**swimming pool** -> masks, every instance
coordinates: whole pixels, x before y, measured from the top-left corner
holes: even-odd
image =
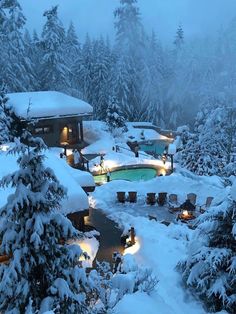
[[[142,143],[139,144],[139,149],[145,152],[150,153],[156,153],[154,154],[162,155],[163,154],[166,147],[168,147],[169,143],[168,141],[158,140],[154,140],[156,141],[150,141],[150,143],[146,142]]]
[[[157,176],[157,172],[156,169],[152,168],[146,168],[142,167],[140,168],[133,168],[118,170],[112,171],[111,174],[110,180],[118,180],[137,181],[146,181],[152,179]],[[107,181],[106,177],[106,173],[102,175],[95,175],[94,178],[96,184],[100,184],[103,183]]]

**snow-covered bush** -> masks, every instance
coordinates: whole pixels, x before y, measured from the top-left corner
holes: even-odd
[[[214,206],[199,218],[198,225],[193,238],[189,246],[189,250],[187,259],[179,263],[178,267],[182,273],[184,283],[204,302],[208,310],[215,312],[225,310],[231,313],[235,313],[236,305],[236,201],[230,197],[215,208]]]
[[[100,299],[100,303],[96,303],[100,313],[111,313],[108,311],[115,307],[115,306],[122,298],[125,294],[135,293],[133,292],[140,291],[145,292],[149,294],[154,290],[158,282],[156,278],[152,273],[150,269],[143,267],[139,267],[135,261],[132,255],[127,254],[121,258],[120,264],[116,273],[112,272],[108,263],[101,263],[97,265],[97,270],[91,271],[88,277],[89,285],[93,288],[93,292],[94,300]]]

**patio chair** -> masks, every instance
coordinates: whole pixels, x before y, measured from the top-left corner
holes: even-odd
[[[197,195],[194,193],[191,193],[187,194],[187,199],[189,199],[192,204],[195,205],[196,205],[196,201]]]
[[[117,193],[117,198],[118,202],[123,203],[125,203],[126,197],[125,193],[126,192],[120,191],[118,192]]]
[[[156,202],[156,193],[147,193],[146,202],[148,205],[154,205]]]
[[[169,211],[172,213],[180,211],[180,205],[178,201],[178,197],[177,194],[170,194],[168,198]]]
[[[214,197],[210,197],[212,196],[208,197],[207,196],[205,204],[199,206],[199,209],[200,213],[204,213],[206,210],[207,209],[211,206],[212,200],[213,202]]]
[[[129,191],[128,194],[128,198],[129,202],[133,203],[137,202],[137,192],[135,191]]]
[[[157,217],[156,216],[148,215],[149,220],[152,220],[157,221]]]
[[[167,193],[165,192],[159,192],[158,195],[157,201],[160,206],[164,206],[165,202],[166,204],[167,198]]]
[[[162,224],[163,224],[168,227],[170,224],[170,222],[168,221],[163,220],[159,222]]]

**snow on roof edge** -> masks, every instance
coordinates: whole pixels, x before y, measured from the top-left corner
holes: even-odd
[[[57,91],[37,91],[33,92],[8,93],[9,103],[13,106],[16,112],[20,117],[25,118],[28,116],[27,111],[30,104],[30,116],[34,118],[46,119],[51,119],[67,117],[72,116],[79,116],[92,115],[93,109],[91,105],[82,100]]]

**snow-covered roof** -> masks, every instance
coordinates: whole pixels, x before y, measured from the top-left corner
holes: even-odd
[[[60,92],[52,91],[40,91],[36,92],[28,92],[12,93],[8,94],[9,99],[9,103],[15,108],[16,114],[23,118],[27,118],[27,110],[30,103],[30,111],[29,115],[33,118],[60,118],[68,116],[86,115],[90,115],[93,111],[92,106],[85,102],[79,99],[65,94]]]

